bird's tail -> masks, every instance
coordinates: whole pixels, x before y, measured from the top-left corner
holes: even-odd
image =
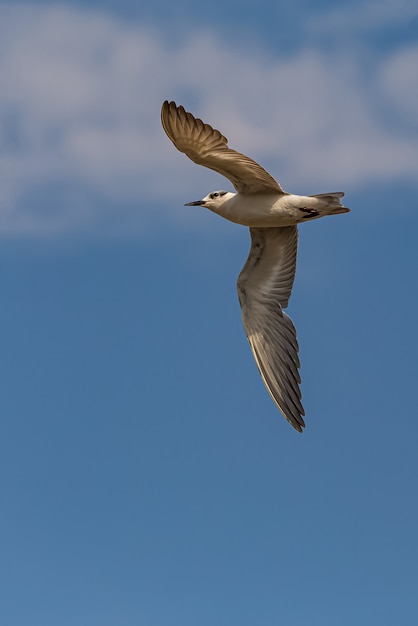
[[[316,198],[326,205],[328,209],[327,214],[338,214],[345,213],[350,211],[350,209],[341,204],[340,199],[344,196],[344,192],[328,192],[330,193],[318,194],[310,196],[311,197]]]

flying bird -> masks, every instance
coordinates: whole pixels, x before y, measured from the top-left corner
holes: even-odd
[[[251,238],[251,249],[247,260],[238,278],[237,287],[244,328],[255,360],[264,383],[271,397],[287,421],[299,432],[306,426],[303,418],[305,414],[301,401],[298,348],[295,328],[291,319],[283,310],[287,307],[295,276],[298,238],[298,224],[324,216],[345,213],[350,210],[341,204],[342,192],[334,192],[309,196],[301,196],[287,193],[269,173],[252,159],[228,147],[228,139],[218,131],[173,102],[165,101],[162,106],[161,119],[164,130],[177,149],[185,154],[195,163],[209,168],[226,177],[234,186],[236,193],[219,190],[211,192],[201,200],[190,202],[184,206],[202,206],[231,221],[249,227]]]

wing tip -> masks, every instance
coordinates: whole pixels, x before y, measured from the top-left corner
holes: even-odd
[[[164,130],[167,135],[172,142],[176,145],[175,139],[176,135],[176,128],[178,124],[178,120],[182,117],[187,117],[187,113],[182,105],[178,105],[173,101],[165,100],[162,105],[161,110],[161,123]]]
[[[163,122],[168,116],[179,108],[174,101],[165,100],[162,105],[161,110],[161,118]]]
[[[302,417],[300,416],[298,420],[294,419],[296,418],[290,419],[281,411],[284,416],[286,419],[295,430],[302,434],[304,433],[303,428],[307,427]]]

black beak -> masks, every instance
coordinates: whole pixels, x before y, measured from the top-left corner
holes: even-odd
[[[204,203],[203,199],[198,201],[190,202],[185,204],[184,206],[202,206]]]

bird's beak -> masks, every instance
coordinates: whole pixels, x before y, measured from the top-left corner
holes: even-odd
[[[198,201],[190,202],[185,204],[184,206],[202,206],[204,203],[203,199]]]

